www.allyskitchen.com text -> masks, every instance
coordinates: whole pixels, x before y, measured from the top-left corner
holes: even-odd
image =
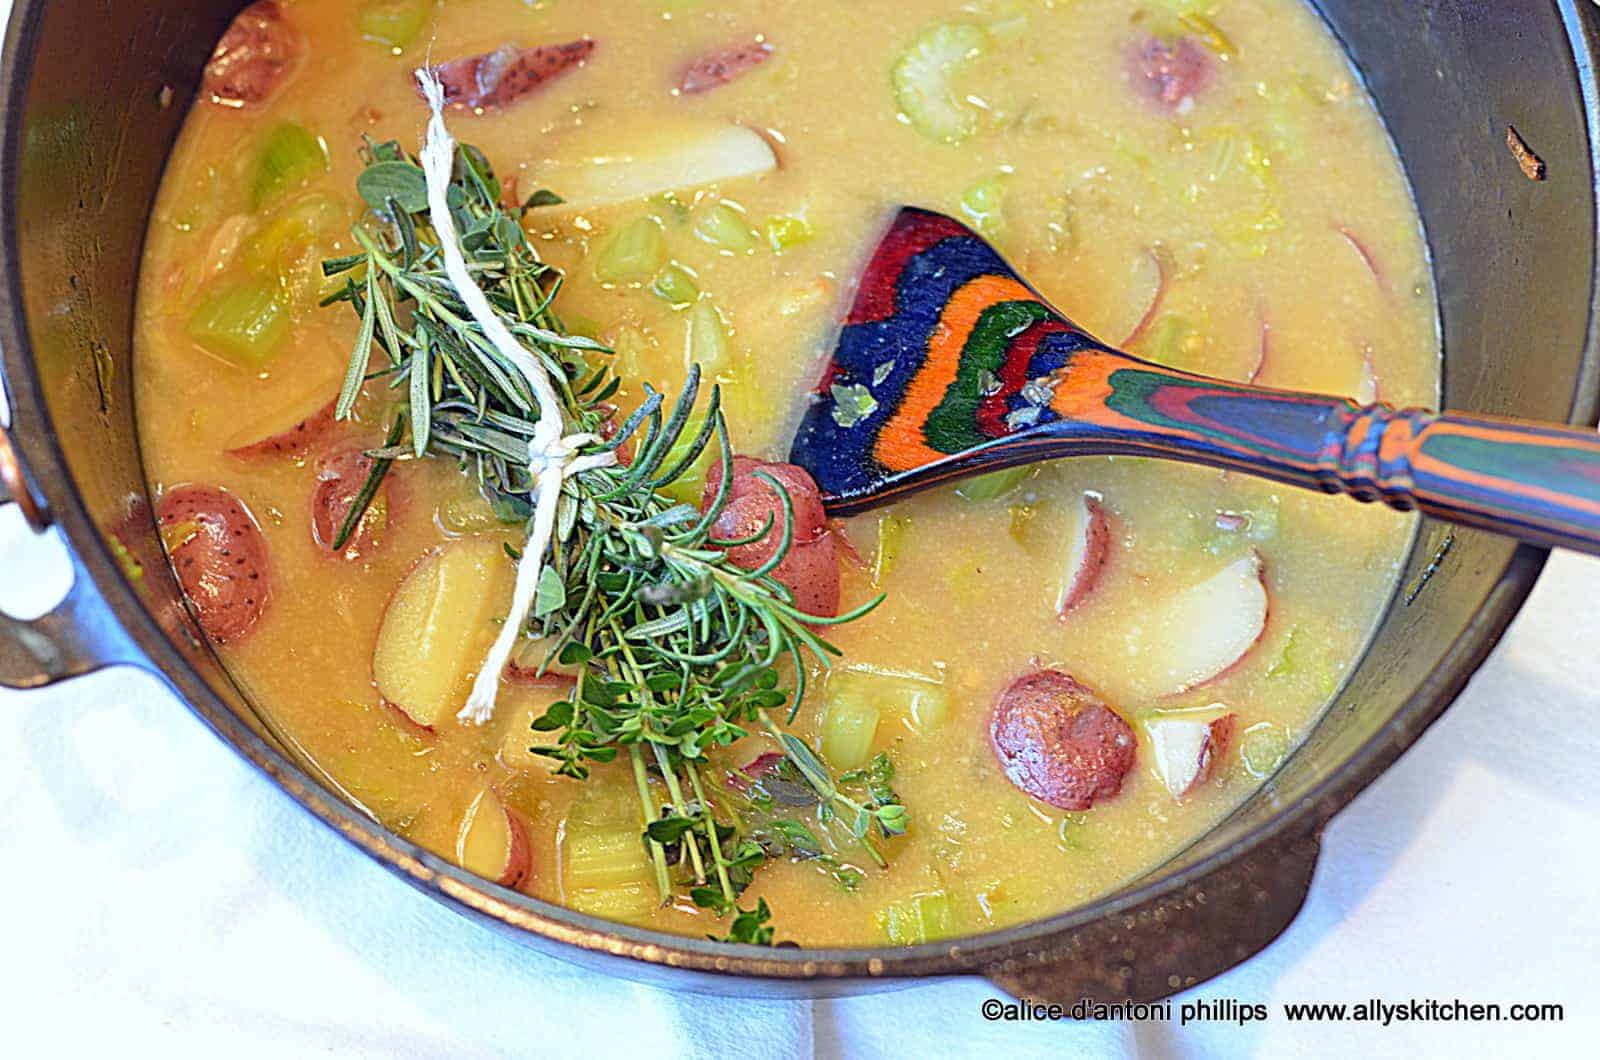
[[[1229,998],[1149,1002],[1102,1002],[1084,998],[1070,1005],[998,997],[985,999],[980,1008],[983,1019],[992,1022],[1093,1021],[1121,1020],[1191,1023],[1233,1023],[1240,1026],[1265,1022],[1277,1016],[1291,1023],[1350,1022],[1389,1026],[1397,1023],[1462,1022],[1561,1022],[1565,1016],[1565,1005],[1552,1002],[1483,1002],[1458,999],[1415,998],[1396,1001],[1374,998],[1348,1002],[1282,1002],[1275,1006]]]

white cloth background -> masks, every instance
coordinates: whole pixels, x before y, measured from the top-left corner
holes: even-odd
[[[0,1011],[8,1056],[259,1057],[759,1056],[959,1055],[992,1049],[1016,1056],[1591,1056],[1600,1033],[1600,927],[1595,898],[1600,869],[1600,626],[1600,561],[1557,555],[1521,617],[1463,697],[1418,745],[1331,825],[1308,904],[1283,938],[1245,966],[1184,996],[1267,1003],[1265,1025],[1009,1025],[984,1022],[978,1006],[997,992],[978,981],[944,981],[871,997],[816,1003],[750,1002],[680,995],[594,975],[512,944],[432,904],[311,822],[211,736],[158,681],[136,672],[112,671],[37,693],[0,693]],[[1548,1024],[1289,1025],[1281,1001],[1357,1001],[1370,998],[1565,1003],[1565,1021]],[[0,605],[13,612],[46,606],[68,578],[58,542],[30,538],[10,509],[0,512]]]

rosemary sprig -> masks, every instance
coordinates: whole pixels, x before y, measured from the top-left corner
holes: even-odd
[[[714,780],[709,755],[759,730],[779,742],[793,775],[812,794],[808,810],[833,843],[834,829],[880,867],[886,860],[874,840],[904,834],[908,813],[887,785],[863,787],[837,778],[803,741],[782,729],[772,715],[785,708],[791,721],[804,694],[808,667],[839,654],[818,630],[865,615],[877,599],[839,617],[809,616],[772,574],[792,546],[793,504],[782,484],[768,477],[785,510],[783,539],[772,559],[753,572],[734,566],[711,530],[731,491],[732,450],[718,390],[712,386],[699,427],[689,436],[700,388],[700,371],[694,367],[672,405],[646,384],[640,406],[592,453],[632,446],[632,461],[581,471],[563,482],[552,554],[523,560],[543,563],[527,634],[551,645],[545,662],[579,667],[574,689],[534,723],[534,729],[559,734],[554,746],[536,748],[564,775],[584,780],[595,765],[629,769],[640,800],[641,832],[664,904],[685,891],[695,905],[735,916],[730,941],[771,942],[766,909],[738,912],[737,901],[759,866],[772,856],[823,858],[837,880],[859,880],[859,871],[823,849],[807,825],[774,820],[771,808],[741,801]],[[540,413],[526,382],[484,334],[448,280],[429,217],[424,172],[396,143],[366,143],[358,189],[370,208],[353,232],[362,253],[323,263],[326,275],[344,280],[326,304],[348,303],[361,322],[336,410],[348,418],[364,388],[386,387],[399,411],[342,535],[354,529],[390,462],[436,455],[454,459],[473,474],[496,511],[508,522],[526,522],[533,483],[527,452]],[[502,188],[481,152],[463,145],[457,152],[448,199],[468,267],[504,324],[548,370],[563,401],[563,434],[604,434],[615,413],[608,402],[622,388],[600,343],[566,332],[553,308],[561,274],[539,259],[519,220],[526,211],[559,199],[538,192],[518,209],[501,206]],[[714,444],[722,470],[713,501],[704,512],[663,494]]]

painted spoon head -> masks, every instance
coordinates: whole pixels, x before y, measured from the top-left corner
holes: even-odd
[[[1043,383],[1060,380],[1073,357],[1088,351],[1115,353],[1047,303],[988,243],[961,222],[931,211],[904,206],[873,253],[822,379],[815,389],[791,447],[790,461],[807,469],[818,482],[830,511],[847,515],[946,481],[1061,455],[1058,437],[1047,454],[1025,444],[1028,431],[1062,420],[1067,402]]]

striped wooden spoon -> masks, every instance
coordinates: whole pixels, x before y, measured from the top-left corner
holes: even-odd
[[[790,459],[812,473],[832,514],[853,514],[949,480],[1057,457],[1123,453],[1203,464],[1431,515],[1540,544],[1600,554],[1600,436],[1590,430],[1456,413],[1441,413],[1222,381],[1157,365],[1104,345],[1052,308],[977,234],[948,216],[904,207],[871,258],[835,350],[792,444]]]

